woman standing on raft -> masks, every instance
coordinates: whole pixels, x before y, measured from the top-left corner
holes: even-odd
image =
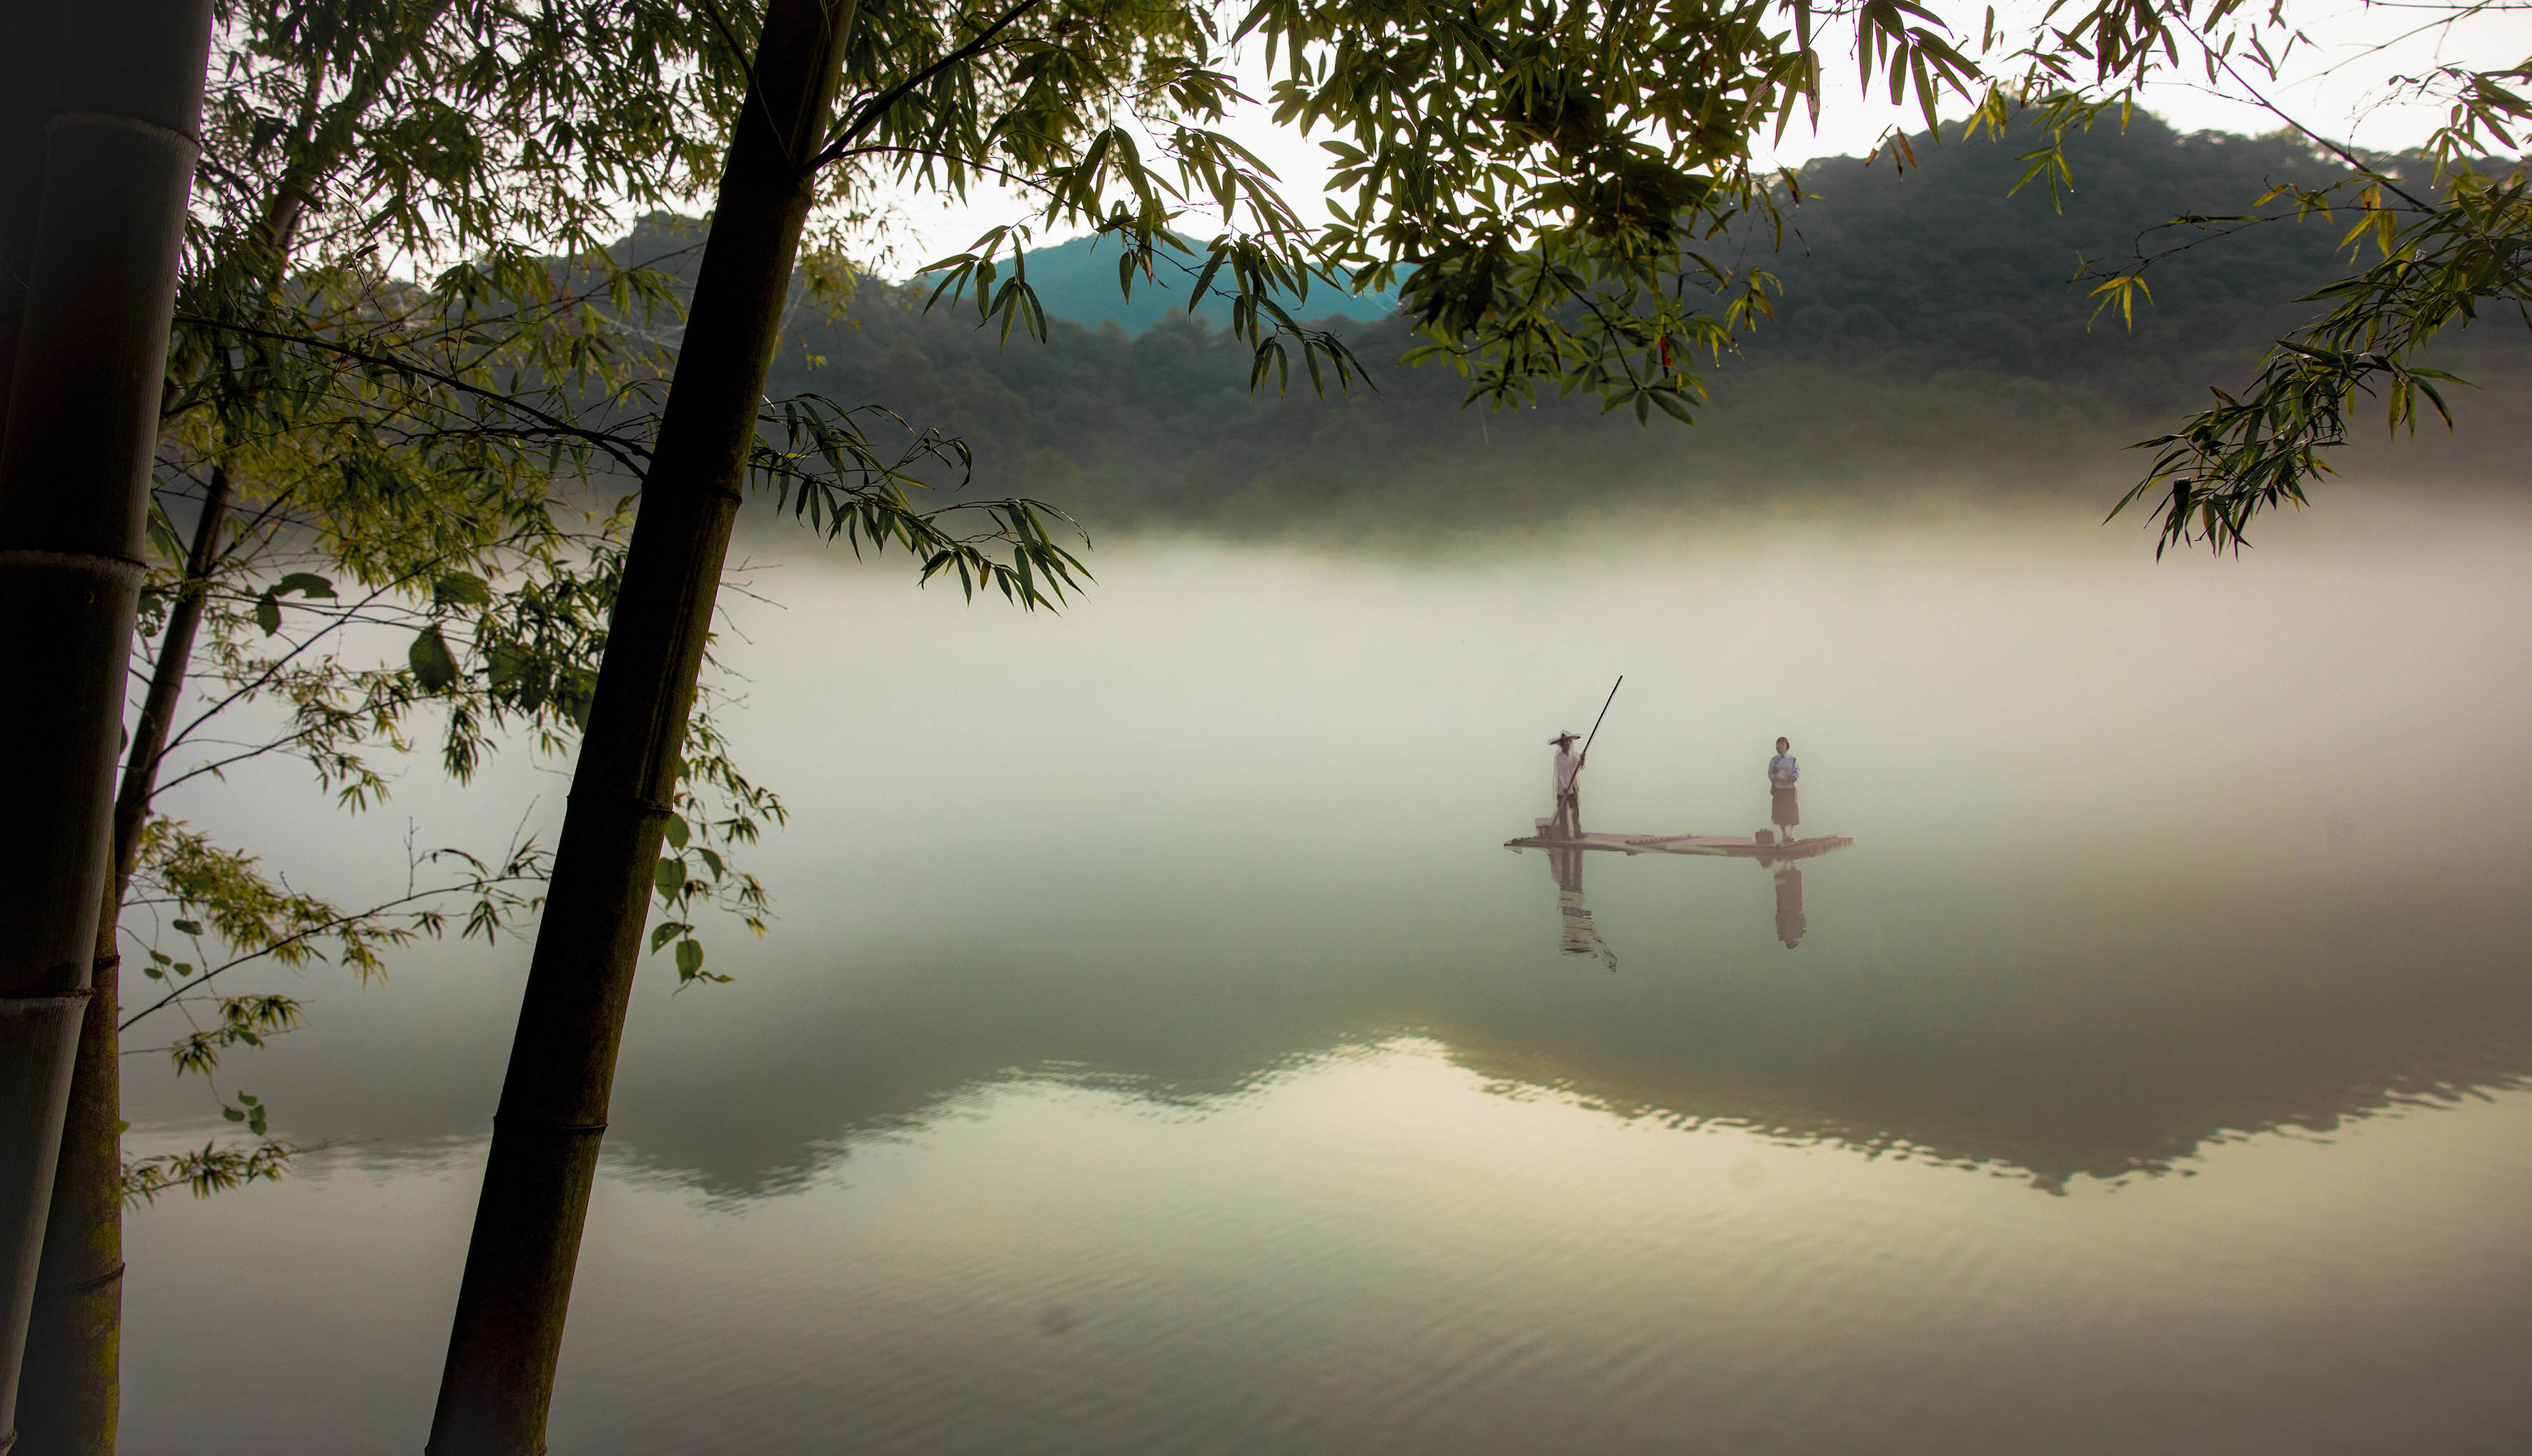
[[[1790,830],[1800,822],[1797,789],[1799,770],[1797,759],[1789,753],[1790,743],[1785,737],[1779,737],[1775,742],[1776,753],[1767,765],[1767,775],[1771,791],[1771,821],[1777,827],[1779,840],[1791,843]]]

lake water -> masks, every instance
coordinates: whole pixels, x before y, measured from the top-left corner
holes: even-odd
[[[2240,561],[2166,560],[2081,507],[1596,526],[1410,554],[1143,541],[1101,548],[1092,598],[1061,618],[1027,618],[767,536],[723,648],[749,699],[730,726],[796,815],[755,858],[782,917],[765,942],[717,929],[713,962],[739,980],[678,993],[661,956],[638,990],[551,1421],[556,1452],[2516,1452],[2532,1436],[2532,976],[2526,976],[2532,515],[2342,497]],[[414,1452],[425,1434],[525,951],[417,950],[368,990],[323,968],[270,979],[309,1001],[313,1027],[228,1068],[312,1153],[287,1183],[144,1208],[131,1220],[126,1450]],[[1628,675],[1584,778],[1587,828],[1747,834],[1766,821],[1763,764],[1779,732],[1802,758],[1804,830],[1856,842],[1802,866],[1800,944],[1782,943],[1778,876],[1751,861],[1592,856],[1582,885],[1599,946],[1575,955],[1546,859],[1500,847],[1545,812],[1551,733],[1583,729],[1616,675]],[[175,806],[343,895],[400,871],[406,815],[425,844],[552,822],[563,781],[521,758],[464,797],[415,771],[390,812],[348,827],[282,774]],[[207,1136],[202,1092],[127,1063],[139,1150]]]

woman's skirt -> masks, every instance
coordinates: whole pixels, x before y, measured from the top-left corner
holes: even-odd
[[[1792,786],[1771,786],[1771,819],[1776,826],[1794,826],[1800,823],[1797,788]]]

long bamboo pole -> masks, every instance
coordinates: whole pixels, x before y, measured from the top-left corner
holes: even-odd
[[[89,995],[95,931],[111,850],[111,776],[118,750],[158,405],[211,28],[209,0],[90,0],[49,12],[63,25],[51,61],[63,79],[43,126],[45,149],[0,445],[0,760],[18,769],[20,785],[0,832],[0,1448],[13,1442],[17,1388],[75,1049]],[[36,6],[17,14],[38,24]]]
[[[1591,746],[1596,740],[1596,733],[1613,701],[1616,694],[1623,685],[1623,674],[1621,674],[1614,685],[1584,742],[1583,749],[1579,756],[1581,760],[1587,761],[1587,756]]]
[[[568,1303],[657,861],[746,463],[814,182],[813,159],[829,127],[856,0],[772,0],[725,167],[582,744],[500,1101],[428,1450],[433,1456],[532,1456],[541,1452]]]

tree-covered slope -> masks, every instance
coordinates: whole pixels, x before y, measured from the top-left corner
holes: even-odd
[[[1806,200],[1792,212],[1783,251],[1738,250],[1739,260],[1773,270],[1785,286],[1777,321],[1747,348],[1752,361],[1792,358],[1922,371],[1968,367],[2095,386],[2140,408],[2158,409],[2247,365],[2271,341],[2317,310],[2292,300],[2344,270],[2335,245],[2346,224],[2289,220],[2275,203],[2258,225],[2161,226],[2174,216],[2245,214],[2272,186],[2289,181],[2318,186],[2340,175],[2292,137],[2183,136],[2142,113],[2122,133],[2105,126],[2070,140],[2071,189],[2036,181],[2015,191],[2032,139],[1955,140],[1937,148],[1916,139],[1916,168],[1843,157],[1812,163],[1800,173]],[[2168,252],[2148,275],[2155,302],[2124,328],[2115,308],[2096,320],[2089,288],[2074,281],[2088,259],[2120,261]]]
[[[977,328],[972,310],[920,308],[922,290],[867,289],[842,319],[808,322],[777,362],[773,389],[883,406],[914,424],[961,436],[975,449],[978,487],[1049,498],[1097,527],[1160,523],[1265,531],[1438,519],[1473,525],[1537,518],[1579,506],[1741,498],[1800,485],[2071,489],[2114,496],[2142,463],[2120,447],[2163,428],[2211,386],[2238,382],[2269,344],[2314,309],[2293,300],[2345,270],[2338,222],[2279,220],[2220,230],[2158,227],[2179,213],[2242,213],[2275,182],[2327,180],[2331,170],[2292,140],[2182,135],[2142,114],[2122,133],[2105,128],[2072,140],[2073,191],[2014,190],[2027,140],[1915,141],[1916,167],[1839,158],[1806,166],[1780,250],[1754,229],[1715,242],[1715,255],[1777,275],[1776,315],[1706,373],[1713,401],[1695,429],[1599,414],[1595,402],[1572,401],[1499,414],[1462,405],[1466,384],[1447,366],[1395,367],[1413,339],[1402,318],[1331,319],[1372,368],[1368,383],[1340,398],[1249,392],[1247,354],[1223,332],[1179,314],[1138,332],[1056,320],[1044,345]],[[2511,415],[2491,393],[2460,392],[2462,448],[2430,441],[2398,457],[2404,470],[2480,470],[2510,437]],[[2077,274],[2083,261],[2182,246],[2149,273],[2156,302],[2125,328],[2114,311],[2098,318]],[[2450,350],[2455,367],[2496,384],[2531,362],[2519,322],[2490,321]]]

